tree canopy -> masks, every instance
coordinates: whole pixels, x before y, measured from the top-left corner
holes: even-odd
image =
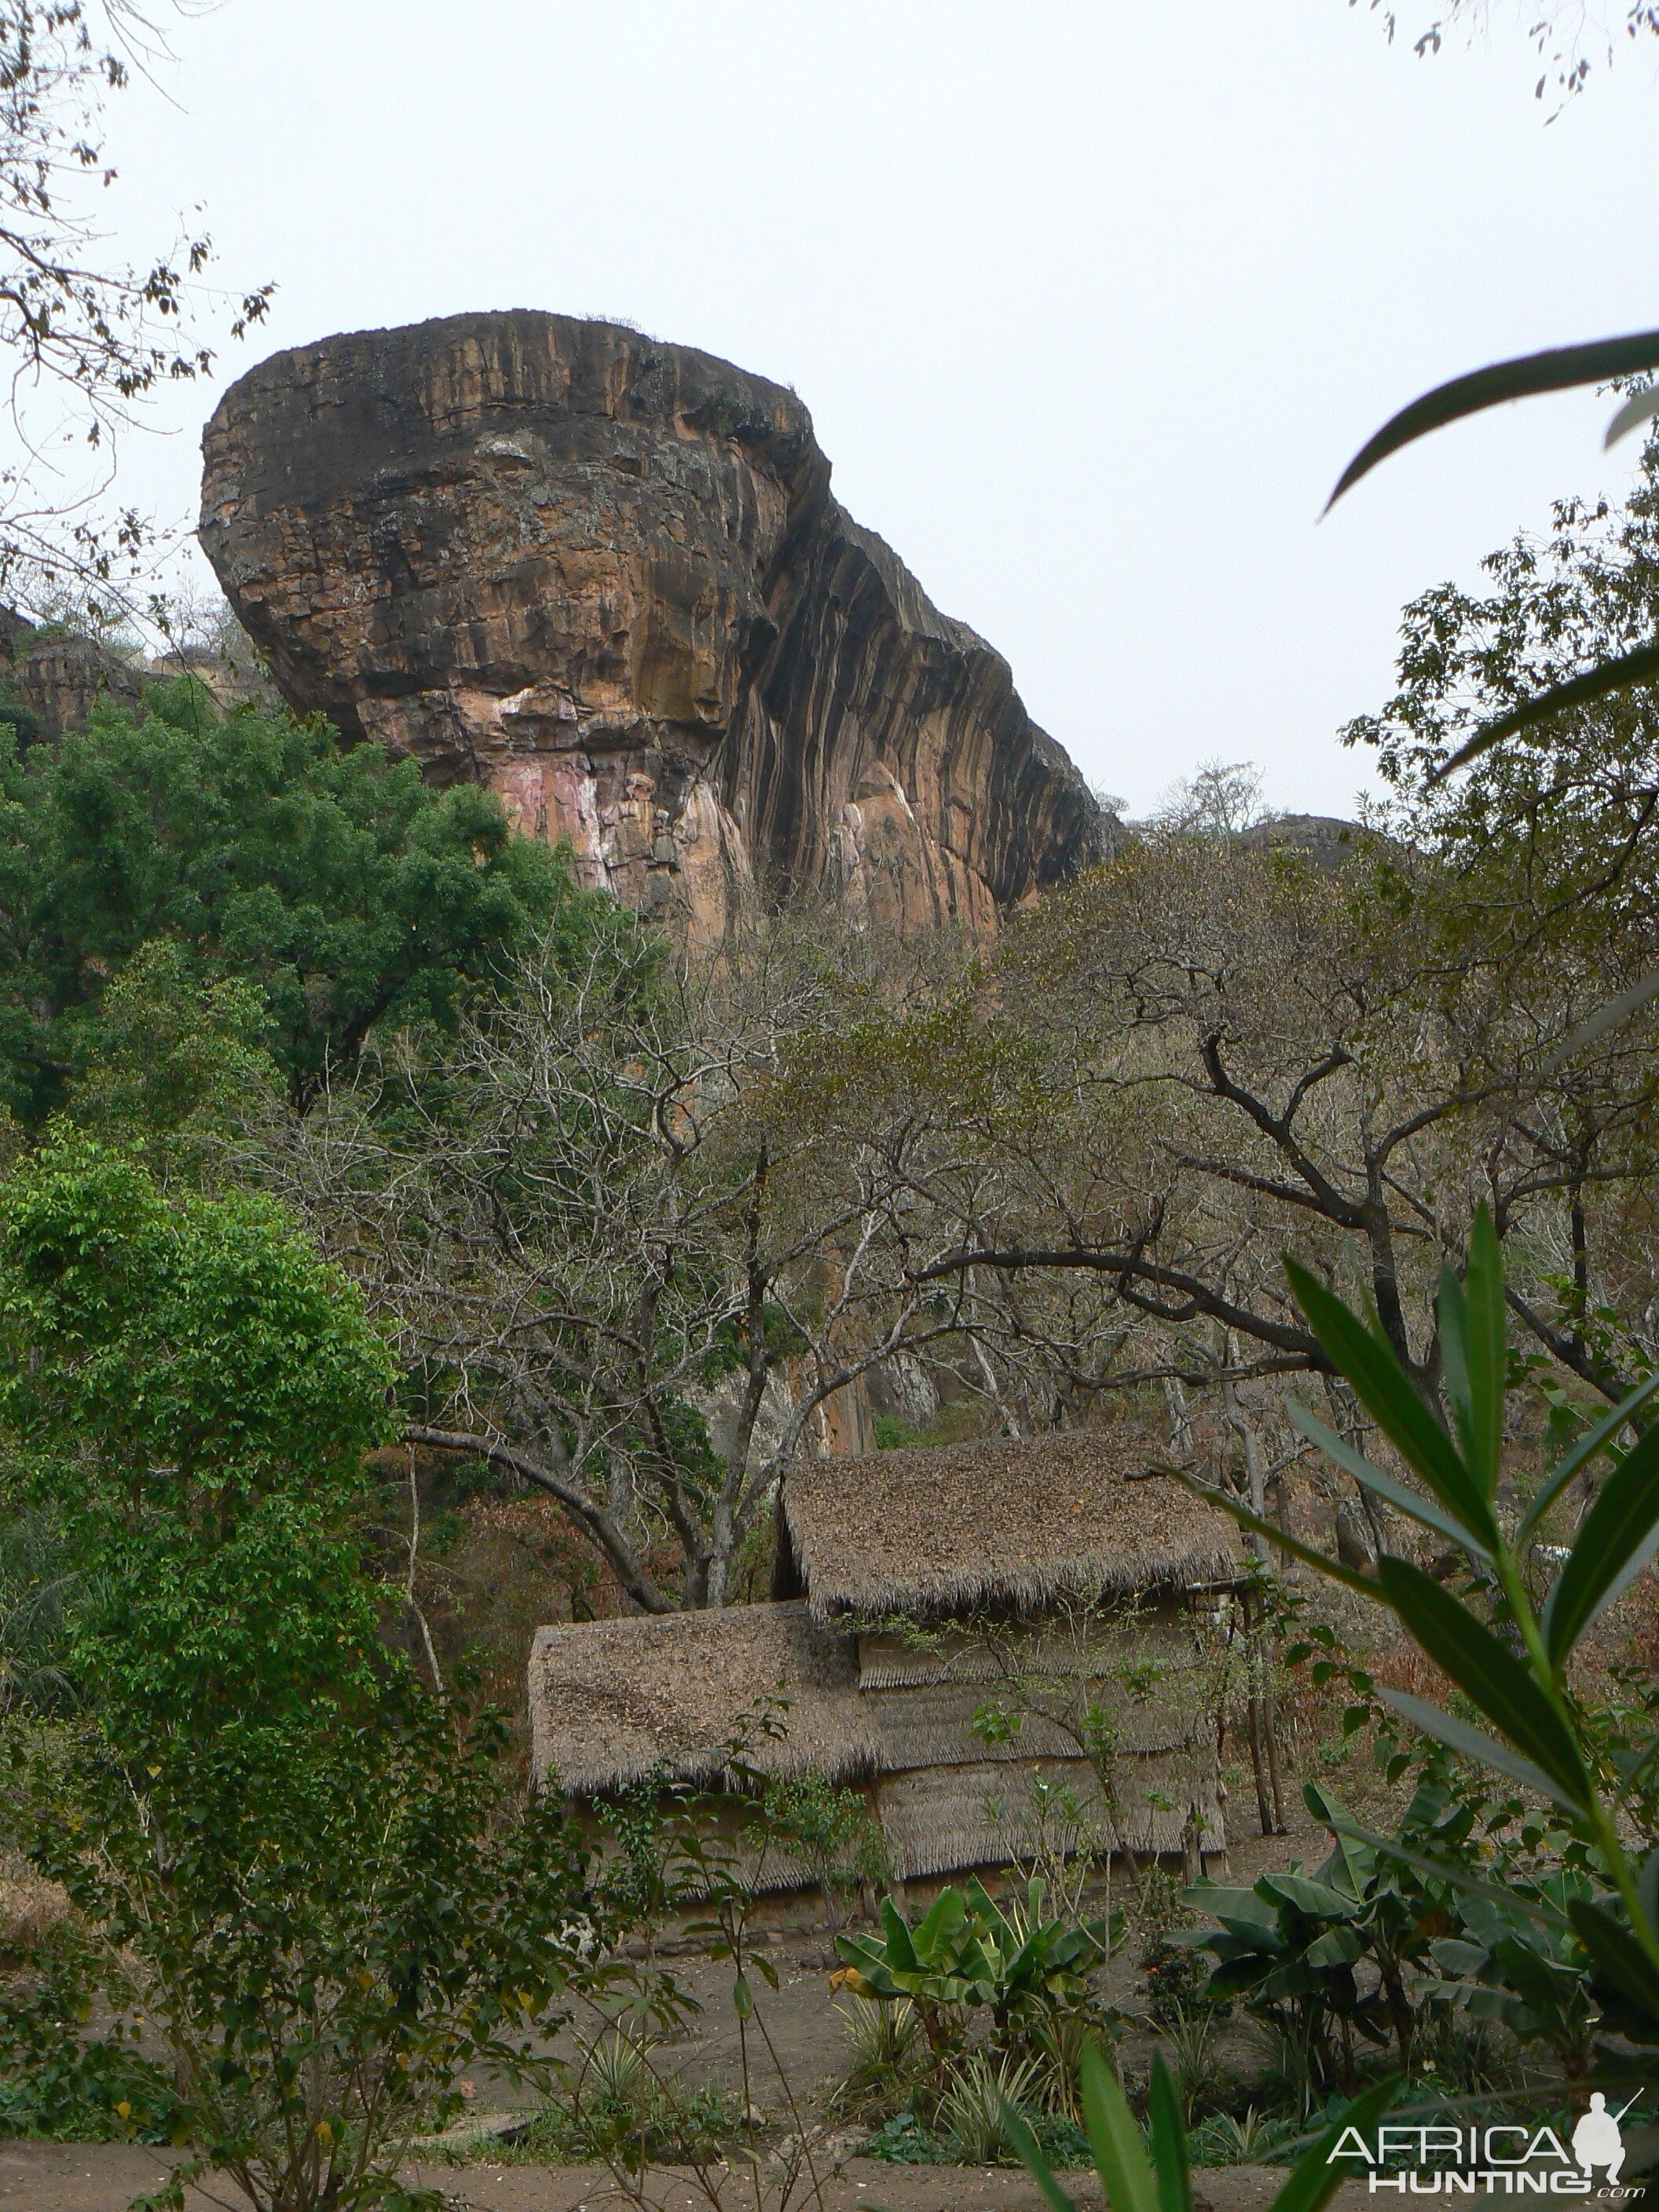
[[[0,750],[0,1103],[31,1125],[63,1103],[119,1028],[110,988],[145,947],[165,944],[173,1000],[238,981],[259,1003],[219,1004],[223,1022],[268,1051],[295,1107],[307,1106],[329,1067],[351,1063],[374,1028],[452,1027],[470,991],[580,899],[548,848],[511,835],[498,800],[471,784],[434,793],[412,761],[392,762],[374,744],[345,751],[325,723],[248,708],[222,715],[198,682],[188,678],[154,688],[141,712],[104,711],[54,749]],[[153,999],[162,981],[155,955],[143,970]]]

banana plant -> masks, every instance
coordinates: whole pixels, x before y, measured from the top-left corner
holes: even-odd
[[[966,2007],[989,2006],[999,2033],[1027,2022],[1038,2012],[1078,2005],[1088,1996],[1088,1978],[1108,1956],[1109,1930],[1103,1920],[1074,1924],[1047,1916],[1044,1884],[1032,1881],[1022,1902],[1006,1911],[975,1879],[962,1892],[951,1886],[942,1891],[921,1922],[912,1929],[890,1895],[882,1901],[880,1934],[837,1936],[836,1948],[844,1963],[841,1981],[856,1995],[879,2001],[911,2000],[937,2058],[957,2039],[955,2017]]]
[[[1588,2075],[1594,2030],[1601,2013],[1591,1986],[1588,1960],[1565,1915],[1571,1902],[1594,1896],[1588,1875],[1579,1868],[1561,1868],[1532,1887],[1531,1895],[1551,1909],[1552,1917],[1540,1924],[1520,1905],[1478,1895],[1463,1900],[1459,1934],[1437,1940],[1429,1948],[1443,1979],[1425,1990],[1428,1999],[1500,2024],[1523,2043],[1542,2044],[1553,2052],[1569,2081],[1583,2081]]]
[[[1324,1350],[1417,1480],[1415,1486],[1385,1472],[1298,1404],[1286,1407],[1297,1426],[1365,1488],[1466,1558],[1473,1595],[1460,1597],[1409,1560],[1384,1553],[1370,1575],[1329,1558],[1186,1474],[1181,1479],[1243,1525],[1396,1616],[1404,1631],[1486,1721],[1485,1729],[1426,1699],[1382,1686],[1376,1692],[1415,1729],[1554,1802],[1606,1874],[1607,1892],[1565,1900],[1565,1917],[1589,1959],[1598,1990],[1659,2041],[1659,1850],[1638,1863],[1620,1836],[1620,1811],[1633,1785],[1659,1754],[1659,1734],[1638,1747],[1619,1772],[1607,1771],[1589,1745],[1569,1689],[1568,1668],[1583,1635],[1659,1553],[1659,1426],[1650,1426],[1623,1452],[1616,1439],[1659,1390],[1659,1373],[1644,1381],[1565,1452],[1512,1528],[1497,1505],[1506,1401],[1507,1338],[1501,1247],[1486,1207],[1475,1217],[1464,1279],[1443,1267],[1437,1305],[1449,1426],[1419,1395],[1385,1338],[1294,1260],[1285,1261],[1292,1291]],[[1598,1458],[1609,1470],[1540,1607],[1533,1605],[1524,1565],[1551,1508]],[[1363,1839],[1413,1864],[1413,1853],[1383,1838]],[[1480,1883],[1458,1875],[1457,1886],[1479,1893]]]
[[[1183,1893],[1183,1901],[1195,1912],[1213,1917],[1217,1926],[1176,1930],[1170,1941],[1208,1950],[1218,1960],[1206,1996],[1239,1999],[1249,2012],[1279,2027],[1308,2051],[1327,2087],[1336,2071],[1330,2030],[1338,2021],[1378,2046],[1395,2037],[1402,2069],[1410,2069],[1418,2016],[1409,1986],[1430,1960],[1432,1938],[1455,1925],[1442,1908],[1449,1893],[1443,1882],[1431,1884],[1365,1842],[1340,1800],[1311,1783],[1304,1790],[1310,1812],[1334,1834],[1334,1850],[1311,1876],[1295,1865],[1286,1873],[1266,1873],[1249,1889],[1201,1883]],[[1446,1825],[1431,1825],[1444,1807],[1433,1793],[1419,1790],[1401,1834],[1443,1846]]]
[[[1194,2212],[1186,2135],[1178,2094],[1161,2053],[1153,2059],[1148,2100],[1152,2142],[1150,2159],[1141,2130],[1113,2072],[1096,2045],[1090,2045],[1082,2062],[1082,2100],[1091,2154],[1109,2212]],[[1345,2129],[1354,2126],[1365,2136],[1398,2093],[1398,2080],[1388,2080],[1368,2088],[1304,2154],[1273,2199],[1270,2212],[1320,2212],[1350,2171],[1332,2156]],[[1051,2212],[1078,2212],[1078,2208],[1050,2170],[1024,2118],[1005,2105],[1005,2123],[1009,2137]]]
[[[1249,1889],[1200,1884],[1184,1892],[1184,1903],[1217,1923],[1207,1929],[1175,1930],[1170,1941],[1206,1948],[1217,1961],[1205,1995],[1210,2000],[1238,1999],[1251,2014],[1283,2029],[1305,2045],[1322,2080],[1330,2087],[1334,2071],[1330,2030],[1335,2021],[1347,2022],[1375,2042],[1383,2040],[1361,1995],[1355,1971],[1366,1950],[1356,1924],[1358,1901],[1294,1865],[1287,1873],[1264,1875]]]

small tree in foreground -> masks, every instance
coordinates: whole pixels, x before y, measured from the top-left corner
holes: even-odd
[[[8,1503],[46,1502],[60,1512],[77,1571],[69,1647],[85,1711],[69,1730],[11,1742],[8,1814],[36,1865],[66,1887],[75,1912],[59,1937],[127,2021],[142,2016],[166,2048],[174,2097],[161,2113],[113,2107],[135,2131],[164,2128],[191,2154],[152,2203],[181,2205],[184,2181],[209,2167],[230,2175],[260,2212],[328,2212],[415,2202],[395,2167],[410,2133],[442,2112],[462,2066],[545,2075],[532,2045],[558,2027],[572,1984],[604,1977],[581,1962],[593,1939],[581,1854],[553,1800],[508,1810],[500,1719],[434,1698],[384,1646],[355,1527],[365,1451],[386,1433],[390,1363],[353,1293],[264,1201],[165,1199],[142,1164],[82,1140],[60,1141],[0,1187],[0,1406]]]

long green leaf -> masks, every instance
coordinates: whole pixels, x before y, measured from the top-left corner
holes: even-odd
[[[1036,2185],[1049,2212],[1079,2212],[1079,2208],[1052,2172],[1028,2123],[1019,2111],[1005,2098],[1000,2102],[1004,2126],[1018,2155]]]
[[[1490,1505],[1449,1437],[1430,1412],[1386,1340],[1370,1330],[1336,1296],[1288,1255],[1285,1265],[1294,1293],[1322,1345],[1405,1459],[1452,1515],[1488,1550],[1497,1550],[1498,1532]]]
[[[1376,1602],[1382,1602],[1379,1586],[1370,1578],[1294,1538],[1277,1524],[1255,1515],[1237,1498],[1204,1484],[1182,1469],[1164,1468],[1195,1496],[1224,1512],[1248,1531],[1261,1535],[1305,1565]]]
[[[1303,1798],[1315,1818],[1326,1826],[1334,1839],[1345,1879],[1355,1900],[1363,1897],[1373,1865],[1350,1847],[1356,1833],[1351,1814],[1335,1795],[1311,1780],[1304,1785]]]
[[[1484,1202],[1477,1207],[1469,1242],[1468,1261],[1462,1287],[1465,1322],[1468,1430],[1464,1438],[1465,1455],[1488,1501],[1495,1495],[1500,1470],[1507,1368],[1507,1316],[1504,1293],[1502,1251],[1489,1209]]]
[[[1637,685],[1659,680],[1659,644],[1647,644],[1544,691],[1479,728],[1470,738],[1425,780],[1431,787],[1510,737],[1561,714]]]
[[[1082,2100],[1091,2150],[1110,2212],[1161,2212],[1158,2188],[1146,2155],[1141,2132],[1116,2078],[1094,2044],[1085,2046],[1081,2064]]]
[[[1409,1516],[1490,1564],[1491,1554],[1475,1537],[1438,1504],[1385,1474],[1297,1401],[1285,1400],[1285,1413],[1293,1425],[1368,1489]]]
[[[1541,1622],[1547,1650],[1558,1667],[1610,1596],[1622,1573],[1634,1564],[1639,1572],[1644,1548],[1659,1528],[1659,1427],[1650,1429],[1607,1478],[1550,1592]]]
[[[1153,2157],[1161,2212],[1193,2212],[1186,2132],[1179,2100],[1161,2051],[1153,2057],[1148,2094]]]
[[[1355,1901],[1322,1881],[1295,1873],[1268,1873],[1259,1878],[1259,1888],[1293,1906],[1297,1911],[1311,1918],[1341,1917],[1351,1913]]]
[[[1602,382],[1659,367],[1659,331],[1648,331],[1540,352],[1501,362],[1446,382],[1419,398],[1390,418],[1351,460],[1330,495],[1325,512],[1376,465],[1410,442],[1467,416],[1516,398]]]
[[[1659,1557],[1659,1525],[1656,1525],[1612,1581],[1594,1608],[1585,1626],[1592,1626]]]
[[[1333,2160],[1335,2146],[1348,2126],[1357,2128],[1363,2140],[1394,2101],[1402,2085],[1399,2076],[1373,2085],[1352,2102],[1318,2138],[1299,2160],[1273,2201],[1272,2212],[1318,2212],[1351,2172]]]
[[[1564,1457],[1531,1504],[1518,1528],[1516,1549],[1523,1547],[1542,1517],[1573,1477],[1659,1389],[1659,1370],[1631,1391],[1607,1416],[1584,1434]]]
[[[1442,1264],[1437,1295],[1437,1305],[1445,1392],[1463,1454],[1468,1459],[1473,1424],[1467,1341],[1467,1316],[1462,1286],[1448,1260]]]
[[[886,1942],[889,1962],[896,1970],[913,1972],[918,1970],[919,1962],[908,1928],[890,1894],[882,1899],[880,1915]]]
[[[1378,1562],[1377,1580],[1385,1597],[1416,1642],[1522,1755],[1552,1778],[1556,1794],[1580,1810],[1590,1801],[1589,1782],[1571,1732],[1521,1660],[1437,1582],[1411,1563],[1386,1555]]]
[[[1378,1687],[1376,1695],[1420,1731],[1480,1764],[1486,1765],[1576,1811],[1580,1809],[1541,1769],[1511,1748],[1429,1702],[1389,1688]]]
[[[966,1905],[960,1892],[951,1885],[942,1891],[911,1936],[917,1965],[927,1968],[940,1962],[950,1963],[947,1947],[952,1944],[967,1923]]]
[[[1583,1899],[1571,1900],[1567,1908],[1574,1931],[1596,1972],[1628,1999],[1646,2017],[1659,2024],[1659,1972],[1631,1930],[1604,1909]]]

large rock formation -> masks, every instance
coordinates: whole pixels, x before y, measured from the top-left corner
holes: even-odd
[[[271,357],[228,390],[207,429],[201,538],[229,599],[291,703],[420,759],[434,780],[483,779],[527,830],[569,842],[584,878],[708,940],[748,896],[827,884],[877,922],[908,930],[951,918],[976,929],[1101,850],[1107,826],[1068,757],[1026,715],[1003,659],[964,626],[939,614],[890,549],[840,509],[806,410],[792,393],[709,356],[610,325],[518,311],[343,337]]]

